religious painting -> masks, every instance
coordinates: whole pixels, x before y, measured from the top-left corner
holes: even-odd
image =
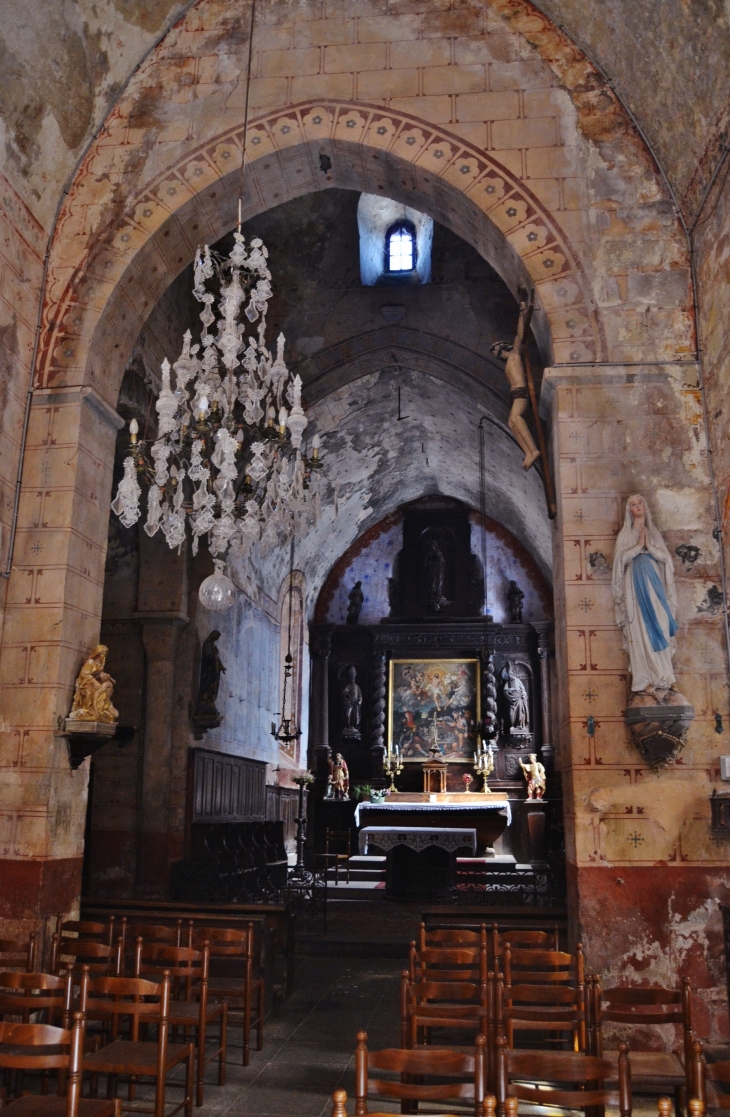
[[[435,742],[443,761],[471,761],[476,748],[477,729],[480,719],[479,661],[475,659],[434,659],[430,660],[394,660],[390,661],[388,724],[388,751],[392,753],[398,750],[403,761],[419,762],[432,757],[430,750]]]

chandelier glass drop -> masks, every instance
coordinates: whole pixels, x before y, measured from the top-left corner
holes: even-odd
[[[243,557],[256,542],[264,553],[316,522],[320,514],[319,437],[315,434],[308,457],[302,441],[307,422],[301,401],[302,382],[298,374],[292,377],[284,361],[284,335],[279,333],[275,356],[266,346],[266,315],[272,291],[267,249],[258,238],[247,246],[239,226],[230,255],[224,259],[206,246],[196,251],[193,294],[202,305],[200,342],[193,345],[190,331],[185,332],[181,355],[171,368],[166,358],[161,365],[162,381],[157,402],[157,437],[150,445],[137,439],[137,420],[130,421],[130,449],[112,508],[127,528],[140,518],[141,482],[148,490],[145,530],[151,537],[161,530],[170,549],[182,546],[189,522],[194,555],[204,535],[216,566],[217,589],[208,606],[224,610],[232,601],[232,585],[223,573],[226,559]],[[210,283],[218,287],[217,316],[213,308],[217,297]],[[223,582],[229,583],[228,601]]]

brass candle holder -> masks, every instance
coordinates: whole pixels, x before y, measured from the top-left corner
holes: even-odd
[[[477,742],[477,750],[474,754],[474,760],[473,767],[476,774],[483,777],[484,781],[484,791],[488,790],[487,783],[487,779],[493,772],[495,767],[494,750],[491,740],[488,745],[483,740]]]
[[[397,791],[394,781],[394,777],[401,774],[403,767],[403,763],[398,745],[395,745],[393,752],[388,752],[387,757],[384,763],[384,771],[386,776],[391,780],[389,790],[391,794]]]

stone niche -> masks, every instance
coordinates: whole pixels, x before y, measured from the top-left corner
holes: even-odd
[[[471,533],[467,507],[433,501],[431,507],[425,502],[405,512],[403,520],[403,546],[396,559],[389,587],[390,621],[416,619],[436,621],[481,617],[484,604],[484,573],[481,561],[471,550]]]

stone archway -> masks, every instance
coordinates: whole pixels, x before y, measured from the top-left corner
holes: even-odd
[[[622,499],[639,485],[657,500],[664,531],[695,532],[704,554],[713,555],[696,387],[689,364],[694,332],[686,247],[653,161],[609,87],[559,30],[525,0],[493,0],[454,11],[387,17],[374,0],[361,0],[357,18],[321,18],[320,5],[304,0],[294,8],[272,1],[256,42],[247,213],[330,184],[390,193],[432,212],[490,258],[513,291],[527,274],[538,285],[543,315],[539,342],[558,368],[546,374],[554,399],[554,448],[561,494],[555,553],[565,779],[570,788],[568,838],[577,922],[597,923],[621,884],[632,901],[630,937],[638,958],[672,954],[661,919],[642,907],[657,860],[671,861],[672,904],[698,939],[708,921],[700,908],[722,875],[690,778],[670,788],[676,807],[669,830],[643,815],[644,842],[632,847],[625,831],[642,773],[619,714],[625,697],[625,666],[606,584],[590,556],[608,557]],[[198,0],[141,66],[88,151],[63,204],[51,248],[17,546],[3,636],[3,686],[17,715],[10,732],[17,770],[35,773],[35,798],[9,789],[3,876],[29,924],[76,903],[86,780],[66,769],[63,743],[52,735],[57,716],[66,712],[82,651],[98,638],[117,392],[126,355],[163,286],[190,261],[198,240],[214,238],[234,224],[247,43],[231,6]],[[697,695],[693,745],[682,774],[695,772],[697,787],[716,752],[710,695],[725,667],[715,619],[696,612],[698,578],[682,572],[688,645],[699,649],[682,689]],[[607,950],[619,978],[632,970],[631,953],[617,930]],[[618,792],[600,820],[587,804],[597,783]],[[708,882],[701,897],[691,877],[700,865]],[[695,964],[698,983],[711,987],[705,962]],[[600,952],[588,941],[589,965],[602,966]],[[667,485],[658,491],[658,457],[666,466]],[[328,181],[318,155],[332,160]],[[716,577],[710,556],[702,577]],[[669,778],[656,791],[667,796]]]
[[[248,129],[251,159],[246,172],[243,215],[245,220],[273,204],[331,186],[385,194],[427,211],[473,246],[492,264],[515,294],[520,283],[534,285],[539,298],[534,330],[546,364],[557,357],[572,361],[602,360],[607,354],[606,341],[583,264],[559,223],[525,183],[498,162],[447,132],[410,117],[366,107],[314,102],[257,121]],[[113,404],[126,357],[149,312],[170,282],[190,261],[197,242],[217,240],[235,224],[240,171],[241,154],[242,132],[240,126],[187,153],[175,166],[169,166],[125,206],[125,215],[108,238],[102,237],[76,271],[61,277],[56,303],[48,308],[37,373],[42,386],[60,385],[80,375]],[[332,165],[325,174],[319,165],[319,155],[326,155]]]

